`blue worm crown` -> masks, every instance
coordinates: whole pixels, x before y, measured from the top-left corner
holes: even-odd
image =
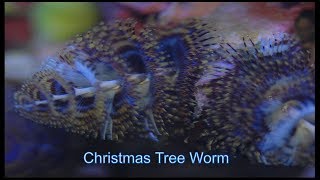
[[[160,27],[151,23],[139,32],[133,19],[106,24],[102,22],[87,32],[74,38],[53,57],[48,59],[30,81],[25,83],[15,96],[17,111],[24,117],[33,121],[91,137],[120,141],[147,139],[156,142],[167,137],[181,139],[200,148],[243,155],[254,161],[266,164],[301,165],[314,164],[314,69],[308,66],[309,56],[294,39],[284,34],[279,34],[271,39],[254,42],[249,38],[243,38],[242,45],[236,46],[223,41],[218,32],[210,22],[205,20],[189,20],[172,26]]]

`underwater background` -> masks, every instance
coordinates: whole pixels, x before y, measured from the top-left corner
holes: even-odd
[[[185,144],[176,142],[164,145],[157,145],[145,143],[116,143],[86,138],[58,129],[51,128],[34,123],[19,116],[13,109],[13,95],[23,82],[29,78],[39,67],[42,61],[63,46],[65,42],[77,34],[84,32],[101,20],[109,21],[134,17],[140,20],[142,24],[154,15],[158,18],[159,23],[182,20],[194,17],[212,16],[213,20],[217,22],[218,26],[224,29],[223,34],[228,37],[228,41],[237,41],[236,37],[244,32],[251,33],[254,38],[256,34],[267,34],[271,28],[276,32],[281,31],[296,34],[303,43],[303,47],[311,51],[313,56],[311,64],[314,63],[314,17],[314,3],[297,2],[293,3],[208,3],[171,3],[161,2],[136,3],[132,2],[124,3],[47,3],[11,2],[5,4],[5,140],[5,176],[12,177],[60,177],[64,176],[73,177],[91,176],[99,177],[118,176],[125,177],[129,176],[140,177],[148,176],[159,177],[166,177],[170,176],[177,177],[253,177],[257,176],[278,177],[315,177],[315,171],[313,167],[281,167],[250,164],[246,159],[239,158],[231,159],[231,163],[227,165],[192,165],[188,163],[180,165],[159,165],[155,164],[143,165],[88,165],[83,162],[83,154],[88,151],[104,153],[111,152],[117,153],[121,152],[131,154],[151,154],[158,149],[171,154],[188,153],[188,148]]]

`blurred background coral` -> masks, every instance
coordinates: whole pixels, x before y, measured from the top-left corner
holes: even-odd
[[[310,64],[314,65],[315,44],[314,29],[315,18],[314,13],[315,3],[311,2],[306,3],[300,2],[263,2],[251,3],[241,2],[237,3],[231,2],[126,2],[94,3],[80,2],[76,3],[66,2],[53,3],[49,2],[5,2],[5,101],[6,108],[5,121],[5,172],[6,176],[134,176],[267,176],[301,176],[314,177],[314,168],[296,168],[253,166],[241,158],[227,167],[214,167],[210,166],[198,167],[188,165],[179,167],[139,166],[116,166],[110,167],[106,165],[85,165],[82,161],[82,154],[86,151],[95,151],[105,152],[110,151],[119,152],[125,149],[135,153],[143,151],[152,152],[150,145],[124,144],[115,144],[103,142],[96,140],[90,140],[63,132],[58,129],[53,129],[35,125],[31,122],[25,121],[16,115],[12,107],[13,93],[21,83],[31,77],[32,73],[38,69],[42,61],[62,47],[64,43],[77,34],[85,32],[92,26],[102,20],[109,21],[131,17],[137,18],[141,25],[151,20],[155,20],[160,26],[168,22],[175,23],[187,18],[211,18],[228,42],[238,43],[241,36],[248,35],[255,39],[265,35],[280,32],[286,32],[294,34],[302,41],[305,48],[311,51],[313,58]],[[186,147],[177,145],[171,150],[177,152]]]

